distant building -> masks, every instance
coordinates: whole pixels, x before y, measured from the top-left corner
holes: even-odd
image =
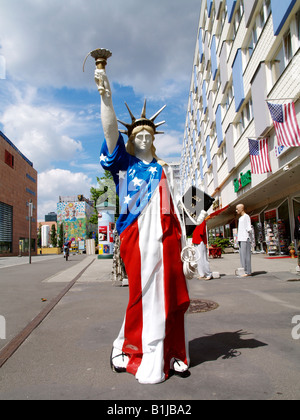
[[[63,225],[63,231],[64,239],[78,243],[80,241],[88,239],[91,232],[95,231],[98,228],[88,222],[94,211],[93,203],[81,195],[77,196],[60,196],[57,205],[57,218],[58,234],[60,234],[61,225]]]
[[[181,173],[180,162],[168,162],[168,166],[172,168],[173,178],[174,186],[174,190],[175,194],[182,196],[183,190],[182,192],[181,183]]]
[[[32,199],[33,209],[31,231],[31,246],[32,254],[36,253],[37,232],[36,231],[37,209],[37,172],[33,167],[33,163],[25,157],[17,147],[0,131],[0,256],[9,256],[29,253],[29,209],[28,204]]]
[[[47,221],[43,222],[37,222],[37,232],[38,238],[40,233],[40,242],[38,239],[38,247],[40,246],[47,246],[51,243],[50,234],[51,236],[51,231],[53,224],[55,227],[56,232],[57,230],[57,222],[55,221]],[[47,239],[48,240],[43,239],[47,236]],[[45,226],[49,227],[46,230]],[[46,242],[46,240],[48,245],[45,245]],[[41,228],[41,232],[39,232],[40,230]],[[46,234],[47,231],[47,235]]]
[[[46,215],[45,216],[45,222],[57,222],[57,214],[55,212],[51,212]]]

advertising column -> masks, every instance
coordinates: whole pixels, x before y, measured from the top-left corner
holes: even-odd
[[[107,211],[100,211],[98,214],[98,240],[99,254],[98,258],[113,258],[114,244],[113,231],[115,226],[114,221],[114,214],[111,214]]]

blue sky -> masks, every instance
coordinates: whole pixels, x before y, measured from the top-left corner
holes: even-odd
[[[38,219],[42,221],[48,212],[55,211],[59,195],[72,195],[83,194],[88,197],[90,188],[96,185],[96,176],[101,176],[101,168],[99,164],[99,152],[103,138],[100,116],[100,97],[93,79],[95,64],[90,56],[82,72],[83,61],[88,52],[96,48],[104,47],[110,49],[113,55],[108,61],[107,72],[112,87],[113,101],[118,118],[126,122],[131,120],[124,104],[125,100],[135,115],[140,115],[145,97],[147,100],[147,117],[151,116],[164,105],[168,105],[157,121],[166,120],[166,124],[161,127],[165,134],[156,136],[157,155],[169,161],[178,161],[180,157],[186,114],[201,0],[150,0],[0,0],[0,129],[33,163],[38,173]]]

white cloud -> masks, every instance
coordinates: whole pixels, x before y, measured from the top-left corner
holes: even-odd
[[[53,0],[49,1],[31,0],[0,0],[1,8],[1,15],[5,17],[1,22],[1,53],[6,59],[8,73],[15,79],[24,80],[28,83],[34,82],[38,86],[50,85],[54,87],[85,87],[94,88],[92,74],[94,66],[92,57],[86,62],[86,73],[82,73],[82,64],[87,53],[94,48],[105,47],[111,49],[113,56],[109,59],[108,72],[112,80],[134,88],[137,93],[160,95],[166,83],[176,81],[179,91],[183,83],[190,81],[191,63],[194,51],[199,12],[201,4],[199,0],[190,0],[186,2],[179,0],[153,0],[141,3],[137,0],[76,0]]]
[[[30,103],[36,94],[31,88],[30,92],[26,94],[24,98],[19,97],[17,101],[13,104],[8,105],[1,116],[1,121],[3,125],[5,134],[12,139],[14,143],[34,164],[35,169],[39,171],[45,170],[53,167],[53,162],[68,160],[74,158],[77,154],[83,150],[81,142],[74,139],[68,133],[72,130],[74,130],[74,126],[78,126],[78,121],[75,113],[54,105],[38,105]],[[20,96],[19,92],[16,96]]]
[[[176,103],[178,122],[184,113],[188,95],[201,1],[193,0],[186,2],[179,0],[152,0],[145,2],[133,0],[0,0],[1,17],[0,54],[5,61],[6,80],[1,81],[6,84],[1,94],[0,120],[3,131],[32,162],[39,173],[39,218],[56,209],[58,195],[88,194],[94,178],[84,173],[99,175],[98,168],[99,143],[102,137],[99,110],[99,97],[94,103],[86,92],[97,92],[93,79],[94,59],[88,58],[84,74],[81,67],[86,54],[94,48],[107,47],[114,53],[108,62],[107,71],[113,90],[119,85],[128,87],[141,97],[147,97],[151,101],[164,104]],[[181,153],[182,134],[179,127],[172,125],[173,130],[156,137],[157,155],[171,161]],[[80,88],[84,97],[80,103],[71,103],[73,98],[80,98]],[[64,104],[58,102],[64,95],[69,96]],[[126,113],[122,97],[122,108],[115,105]],[[172,126],[165,113],[162,117]],[[62,89],[56,96],[54,88]],[[127,122],[127,117],[117,116]],[[132,106],[129,98],[123,98]],[[78,89],[72,97],[73,88]],[[56,167],[69,169],[52,169]]]
[[[44,215],[52,211],[56,212],[57,204],[59,200],[59,196],[76,196],[79,194],[83,194],[86,198],[90,197],[90,189],[94,182],[85,174],[81,172],[74,173],[68,170],[58,169],[53,169],[40,173],[38,177],[38,198],[39,202],[38,209],[38,221],[44,220]]]
[[[179,160],[178,156],[181,154],[182,146],[182,139],[181,141],[182,134],[175,131],[171,131],[167,134],[159,135],[156,136],[155,141],[156,152],[158,157],[170,161],[174,160],[178,161]]]

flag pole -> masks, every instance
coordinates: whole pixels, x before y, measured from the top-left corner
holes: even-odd
[[[252,136],[250,137],[246,137],[247,139],[251,139],[256,140],[257,138],[257,140],[261,139],[270,138],[270,136],[262,136],[256,137]]]
[[[300,95],[299,95],[294,98],[271,98],[265,99],[266,102],[271,101],[283,101],[288,100],[295,101],[299,99],[300,97]]]

